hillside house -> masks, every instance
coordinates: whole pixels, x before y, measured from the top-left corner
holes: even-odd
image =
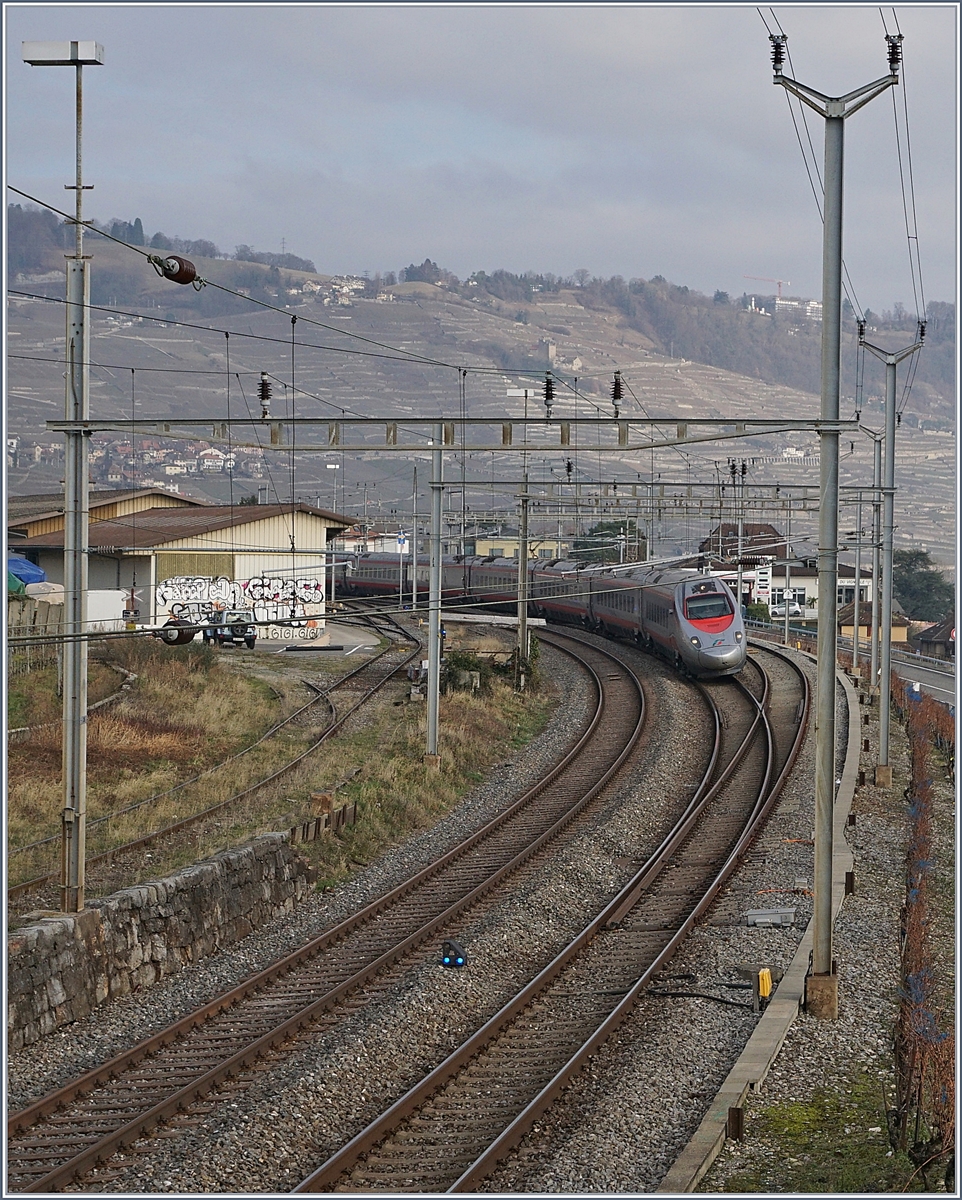
[[[772,524],[744,522],[742,544],[743,584],[751,602],[755,600],[758,568],[765,565],[763,560],[770,559],[770,604],[777,605],[783,602],[787,583],[795,602],[799,603],[806,615],[814,617],[818,596],[817,557],[797,557],[783,535]],[[737,560],[738,542],[738,525],[732,522],[722,522],[699,545],[699,552],[710,557],[713,571],[729,567]],[[838,605],[853,604],[855,597],[855,566],[839,560],[837,599]],[[859,583],[860,604],[872,602],[873,582],[871,568],[861,566]]]
[[[943,620],[932,625],[921,631],[917,636],[915,640],[921,654],[930,657],[951,660],[955,660],[955,615],[951,612]]]

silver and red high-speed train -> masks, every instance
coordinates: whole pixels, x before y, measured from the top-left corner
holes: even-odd
[[[726,582],[696,569],[641,563],[613,568],[562,560],[530,560],[528,564],[528,594],[530,611],[549,620],[573,623],[613,636],[627,637],[670,660],[676,667],[699,679],[737,674],[746,662],[747,643],[742,616]],[[445,556],[442,561],[442,601],[490,606],[517,604],[518,560],[501,557]],[[412,587],[412,564],[392,554],[363,553],[338,565],[337,586],[341,595],[396,597],[409,604]],[[420,554],[417,561],[418,598],[427,600],[428,564]]]

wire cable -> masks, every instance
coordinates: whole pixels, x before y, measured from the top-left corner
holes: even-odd
[[[802,158],[818,211],[820,220],[824,225],[824,214],[822,204],[824,193],[824,187],[808,121],[806,107],[802,101],[796,97],[808,146],[807,154],[799,129],[792,100],[792,94],[786,89],[785,94]],[[847,266],[843,258],[842,262],[843,278],[842,283],[843,289],[858,319],[861,320],[863,315]],[[789,69],[793,78],[795,74],[786,35],[772,7],[768,9],[781,35],[786,37],[785,50]],[[757,9],[770,35],[771,31],[760,10]]]
[[[412,361],[441,366],[448,365],[437,360],[382,343],[351,331],[341,329],[305,316],[304,319],[307,323],[345,337],[349,337],[380,348],[390,350],[396,355],[403,356],[405,361]],[[202,278],[198,276],[196,282],[217,289],[249,303],[268,310],[288,315],[287,310],[252,297],[211,280]],[[92,232],[131,250],[150,261],[158,257],[145,250],[106,233],[90,222],[79,222]],[[8,184],[8,189],[76,224],[76,219],[44,201],[32,196],[13,186]]]
[[[224,328],[176,319],[172,320],[147,313],[134,312],[106,305],[86,304],[84,309],[155,322],[164,325],[218,334],[225,333]],[[414,359],[344,347],[320,345],[301,341],[300,345],[304,348],[314,349],[335,353],[420,365],[434,365],[451,368],[452,364]],[[65,298],[12,289],[8,289],[8,295],[49,303],[66,304]],[[287,339],[263,334],[256,334],[250,329],[246,332],[234,330],[234,336],[287,346]],[[504,373],[495,368],[470,368],[483,373]]]
[[[220,376],[222,371],[215,369],[169,368],[150,367],[140,365],[136,369],[141,372],[210,375]],[[49,363],[57,365],[67,365],[67,359],[13,353],[9,353],[7,357],[13,359]],[[133,369],[127,364],[98,363],[88,360],[88,366],[104,370],[118,370],[125,371]],[[258,373],[252,369],[240,373],[253,375]]]
[[[892,88],[892,98],[903,212],[914,301],[917,321],[925,320],[925,301],[918,241],[917,214],[908,112],[904,54],[901,65],[901,86],[904,134],[900,129],[898,100]],[[902,145],[903,137],[905,144],[904,162]],[[908,188],[906,184],[906,173],[908,177]]]
[[[411,352],[302,315],[300,319],[308,324],[344,337],[348,337],[392,353],[384,354],[331,346],[319,346],[301,342],[301,346],[337,352],[445,368],[468,370],[475,374],[505,375],[503,368],[475,366],[460,369],[456,364]],[[289,316],[288,310],[234,290],[215,281],[198,277],[197,282],[224,292],[263,309]],[[93,234],[104,238],[135,252],[150,261],[158,257],[147,250],[130,244],[104,231],[91,222],[80,222]],[[75,217],[9,184],[8,189],[75,224]],[[161,318],[98,305],[86,305],[90,310],[103,311],[160,322]],[[211,332],[224,332],[224,330],[195,323],[175,320],[161,323],[187,328],[201,329]],[[28,298],[66,303],[58,298],[11,290],[9,294]],[[235,332],[239,336],[247,336],[261,340],[280,342],[286,340],[255,334],[243,334]],[[536,372],[517,371],[510,373],[519,378],[540,378]]]
[[[227,461],[229,480],[229,497],[231,528],[233,528],[234,520],[234,481],[233,477],[234,461],[232,441],[230,382],[230,334],[225,331],[226,361],[226,404],[228,427],[228,457]]]
[[[435,365],[444,369],[457,370],[461,368],[452,363],[446,363],[440,360],[422,361],[358,349],[316,344],[301,340],[297,343],[303,349],[311,349],[338,354],[410,364],[418,366]],[[221,335],[225,330],[220,327],[156,316],[149,313],[139,313],[106,305],[86,304],[86,310],[156,322],[162,325],[195,330]],[[45,303],[66,304],[65,298],[8,288],[8,295]],[[248,325],[248,332],[236,330],[230,331],[236,336],[288,347],[287,338],[254,333]],[[475,375],[504,377],[504,370],[499,367],[487,367],[475,365],[462,368]],[[541,376],[537,371],[512,371],[512,376],[519,379],[541,380]],[[556,374],[555,379],[570,389],[570,384],[564,377]],[[314,397],[320,402],[339,407],[320,397]],[[128,369],[129,364],[124,364],[120,369]],[[346,409],[354,415],[363,415]],[[161,368],[137,368],[157,370]]]

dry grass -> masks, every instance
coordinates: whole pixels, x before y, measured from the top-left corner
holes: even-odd
[[[9,729],[60,721],[62,715],[63,700],[57,693],[57,664],[51,664],[22,675],[8,677],[7,701]],[[91,659],[88,670],[88,691],[89,703],[94,703],[117,691],[123,682],[123,676],[100,662]]]
[[[263,832],[286,828],[315,814],[310,793],[337,790],[336,803],[358,802],[358,824],[302,848],[318,867],[321,887],[333,884],[407,834],[430,825],[480,779],[491,764],[511,756],[546,724],[554,703],[550,694],[519,696],[500,683],[484,698],[456,692],[441,698],[441,771],[423,766],[426,717],[423,705],[399,703],[407,688],[398,681],[363,708],[337,737],[278,779],[147,852],[139,851],[122,862],[88,870],[88,895],[100,895],[141,880],[160,876]],[[319,704],[315,723],[287,730],[225,767],[154,802],[98,824],[96,818],[163,791],[204,764],[250,742],[280,714],[267,686],[244,672],[265,669],[264,661],[186,655],[179,664],[165,647],[161,659],[124,662],[141,677],[131,697],[91,724],[90,821],[88,828],[88,858],[208,808],[265,777],[314,741],[326,722],[326,708]],[[42,772],[23,770],[11,786],[10,844],[24,844],[59,829],[59,757]],[[57,868],[57,842],[40,852],[13,857],[11,883]],[[228,747],[223,742],[225,723],[235,736]],[[284,711],[304,699],[289,695]]]
[[[441,771],[428,770],[422,762],[426,731],[426,716],[422,706],[406,706],[376,740],[368,730],[352,740],[338,759],[325,766],[325,779],[345,778],[353,768],[359,772],[338,794],[339,802],[358,802],[358,824],[303,847],[320,871],[319,887],[330,886],[347,876],[355,866],[366,864],[391,843],[434,823],[495,763],[514,753],[545,727],[554,703],[548,694],[520,696],[498,682],[486,698],[456,692],[440,699]]]
[[[227,755],[251,743],[280,716],[278,701],[260,680],[239,677],[219,664],[215,654],[187,647],[180,651],[154,644],[132,642],[123,646],[124,666],[138,674],[138,681],[126,696],[102,712],[91,714],[88,725],[88,815],[92,823],[99,817],[163,791],[221,761]],[[10,847],[22,846],[58,833],[61,804],[61,726],[37,729],[28,740],[10,745],[8,759],[8,837]],[[145,806],[119,822],[89,827],[88,850],[89,855],[166,823],[171,811],[169,802]],[[57,844],[10,858],[11,883],[56,868]],[[200,782],[194,786],[194,794],[174,793],[178,817],[215,801],[207,798],[218,790]]]

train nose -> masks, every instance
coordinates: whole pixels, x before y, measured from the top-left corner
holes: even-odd
[[[746,651],[744,643],[738,644],[732,644],[703,648],[698,651],[698,662],[700,667],[710,671],[726,670],[738,667],[744,663]]]

